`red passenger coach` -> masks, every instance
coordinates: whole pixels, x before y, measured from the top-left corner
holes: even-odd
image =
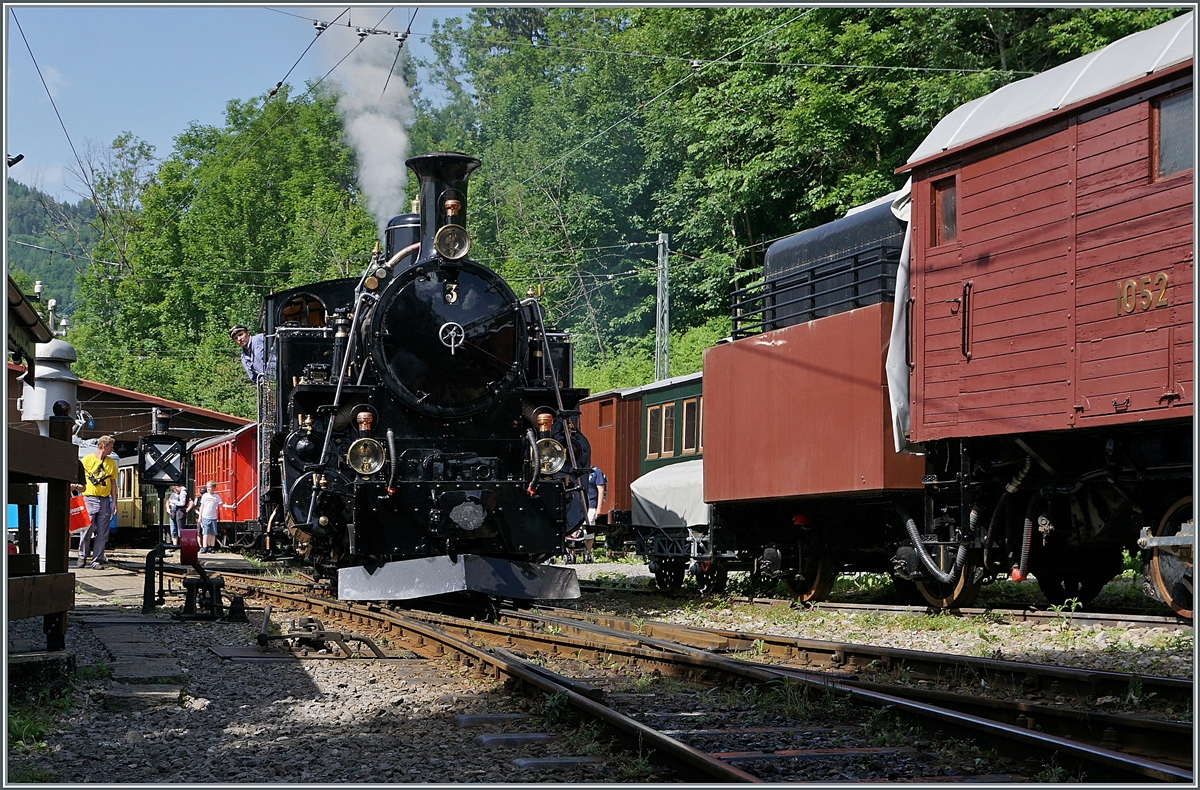
[[[224,503],[234,506],[232,510],[222,509],[219,516],[219,539],[227,546],[254,546],[254,535],[262,531],[258,528],[259,512],[257,450],[257,424],[249,424],[235,432],[203,441],[192,448],[193,496],[198,497],[199,488],[211,480],[216,482],[215,492],[220,495]]]

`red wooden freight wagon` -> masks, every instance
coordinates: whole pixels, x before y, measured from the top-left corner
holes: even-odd
[[[1170,38],[1174,28],[1150,30],[1166,45],[1147,46],[1146,33],[1124,39],[1103,50],[965,105],[944,119],[912,158],[912,238],[913,357],[911,438],[915,441],[1065,429],[1191,416],[1193,403],[1193,115],[1191,46]]]
[[[1091,600],[1122,567],[1123,552],[1143,553],[1151,587],[1176,611],[1189,618],[1192,610],[1194,147],[1194,13],[1188,12],[1154,28],[1120,39],[1105,48],[967,103],[943,119],[911,157],[911,227],[910,438],[926,452],[927,535],[899,571],[914,579],[929,575],[932,564],[920,554],[933,547],[940,552],[937,571],[949,577],[944,601],[963,603],[976,583],[1004,572],[1017,581],[1032,573],[1050,604]],[[961,546],[968,554],[962,574],[945,559]]]

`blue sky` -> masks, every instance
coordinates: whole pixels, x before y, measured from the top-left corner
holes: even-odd
[[[7,172],[12,178],[74,203],[67,167],[75,158],[25,45],[27,40],[72,141],[81,155],[89,144],[104,147],[126,130],[153,145],[159,157],[170,154],[174,138],[192,121],[221,125],[227,100],[259,96],[280,81],[315,37],[312,19],[331,21],[346,7],[314,6],[171,7],[127,6],[5,6],[5,153],[26,158]],[[353,7],[349,19],[354,26],[373,27],[389,8],[393,9],[378,28],[403,31],[417,8],[407,48],[419,56],[431,53],[422,40],[435,20],[464,14],[463,7]],[[319,38],[286,81],[298,87],[325,74],[357,41],[354,29],[333,26]]]

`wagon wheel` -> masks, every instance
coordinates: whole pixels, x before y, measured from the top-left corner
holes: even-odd
[[[919,591],[916,582],[905,579],[896,574],[892,574],[891,579],[897,600],[903,604],[921,604],[925,603],[924,595]]]
[[[1121,571],[1122,555],[1119,548],[1099,547],[1053,552],[1039,560],[1034,575],[1043,594],[1052,606],[1063,606],[1068,599],[1074,599],[1085,605],[1093,600],[1110,580]]]
[[[974,577],[975,573],[969,562],[962,569],[961,573],[956,583],[952,584],[937,581],[925,582],[917,582],[916,586],[921,595],[931,606],[939,608],[959,608],[972,606],[982,585],[969,581]]]
[[[790,596],[803,603],[811,602],[815,603],[825,600],[831,591],[839,573],[833,563],[828,552],[822,552],[813,557],[811,551],[807,556],[802,568],[803,581],[796,579],[784,579],[785,586]]]
[[[1180,616],[1189,619],[1193,618],[1193,563],[1184,560],[1164,547],[1151,549],[1151,559],[1148,572],[1161,599]],[[1179,533],[1182,524],[1193,519],[1193,503],[1191,495],[1175,501],[1163,517],[1154,533],[1156,537],[1169,537]]]
[[[660,569],[654,574],[656,583],[660,590],[671,592],[677,591],[682,586],[685,570],[683,561],[679,559],[664,559],[659,562]]]
[[[723,594],[727,591],[728,571],[724,566],[718,563],[712,563],[707,570],[702,570],[696,573],[696,579],[699,592],[703,595],[717,594]]]

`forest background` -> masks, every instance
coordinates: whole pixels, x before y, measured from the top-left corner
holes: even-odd
[[[485,163],[471,179],[469,201],[472,257],[499,271],[519,293],[540,292],[553,322],[571,331],[577,349],[576,384],[596,391],[647,383],[654,378],[655,245],[659,232],[670,236],[671,376],[700,370],[703,350],[730,332],[729,293],[761,277],[763,254],[771,241],[829,221],[904,184],[894,172],[942,116],[967,101],[1168,20],[1187,9],[791,8],[479,8],[434,30],[431,62],[397,59],[395,78],[406,81],[413,101],[405,120],[409,155],[441,149],[469,153]],[[228,102],[224,125],[183,128],[164,157],[131,132],[81,157],[79,202],[63,204],[8,178],[8,270],[28,293],[39,278],[70,319],[80,376],[224,412],[252,417],[255,403],[226,330],[235,321],[255,326],[264,293],[362,271],[378,234],[339,105],[338,84],[329,81]],[[418,85],[418,64],[430,76]]]

